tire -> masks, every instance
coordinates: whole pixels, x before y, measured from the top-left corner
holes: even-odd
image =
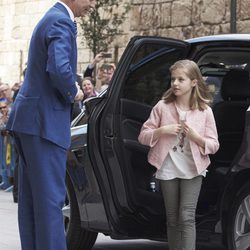
[[[78,206],[76,196],[74,190],[73,185],[68,175],[66,178],[66,182],[67,196],[65,201],[65,205],[63,209],[64,220],[67,245],[67,249],[70,250],[88,250],[92,249],[92,248],[95,243],[98,233],[94,232],[88,231],[81,227],[81,223]]]
[[[247,184],[240,190],[234,198],[233,201],[229,214],[228,218],[227,231],[227,239],[228,249],[231,250],[250,250],[250,184]]]

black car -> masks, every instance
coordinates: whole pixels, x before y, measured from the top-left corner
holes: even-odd
[[[228,250],[243,250],[250,249],[250,151],[249,147],[250,139],[250,83],[249,79],[250,69],[250,35],[220,35],[215,36],[196,38],[185,41],[156,37],[149,37],[137,36],[131,39],[121,58],[108,90],[97,97],[86,102],[85,109],[72,123],[72,142],[68,156],[67,169],[67,200],[63,210],[65,217],[65,228],[69,250],[91,249],[99,232],[103,233],[115,239],[139,239],[166,240],[166,221],[164,205],[159,184],[154,177],[155,168],[147,162],[147,155],[149,148],[140,144],[137,139],[142,125],[149,115],[152,108],[170,85],[170,76],[169,67],[177,60],[187,58],[197,62],[214,98],[212,106],[216,122],[219,137],[220,149],[215,155],[210,156],[211,160],[207,175],[204,179],[198,203],[196,220],[197,234],[197,241],[212,241],[214,237],[219,237]]]

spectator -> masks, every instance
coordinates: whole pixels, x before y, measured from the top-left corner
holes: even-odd
[[[82,100],[78,102],[75,102],[73,106],[72,116],[72,120],[73,120],[79,115],[81,111],[84,107],[84,101],[92,97],[94,97],[98,95],[98,93],[95,89],[95,87],[93,81],[91,77],[86,77],[82,80],[83,79],[79,78],[78,83],[82,90],[84,95]]]
[[[98,93],[95,89],[94,83],[93,82],[91,78],[90,77],[86,77],[85,79],[84,77],[82,84],[82,88],[84,95],[83,101],[87,100],[89,98],[94,97],[98,95]]]
[[[5,83],[1,85],[0,86],[0,98],[5,98],[8,102],[8,104],[12,103],[12,91],[9,85]]]
[[[1,98],[0,101],[0,111],[1,115],[0,120],[0,129],[1,133],[0,138],[0,159],[1,165],[0,172],[2,179],[2,181],[0,185],[0,189],[8,191],[11,191],[11,184],[9,180],[7,165],[10,165],[10,157],[9,159],[10,153],[10,146],[6,147],[9,145],[10,137],[6,129],[6,125],[9,117],[9,110],[8,103],[7,99]]]
[[[102,66],[102,75],[100,77],[101,86],[100,87],[100,92],[101,92],[106,89],[107,89],[109,85],[113,75],[116,67],[115,66],[114,64],[105,64],[103,65]]]
[[[9,115],[9,108],[7,99],[3,98],[1,98],[0,101],[0,111],[1,115],[0,122],[0,130],[5,129],[8,119]]]
[[[14,83],[14,84],[11,89],[13,93],[13,98],[12,96],[13,101],[14,101],[17,95],[22,84],[22,82],[18,82]]]
[[[88,77],[94,78],[92,77],[94,77],[93,73],[96,66],[102,59],[103,61],[104,56],[103,58],[103,52],[101,52],[97,54],[93,60],[87,67],[83,75],[85,77],[83,78]]]
[[[95,89],[98,91],[96,92],[100,92],[107,88],[111,79],[115,69],[115,65],[113,64],[109,64],[105,63],[101,65],[101,66],[97,68],[96,77],[94,75],[94,70],[98,63],[100,63],[105,57],[105,53],[103,52],[101,52],[97,54],[91,63],[91,64],[88,65],[83,75],[84,75],[84,78],[89,77],[90,77],[95,80],[94,81]]]

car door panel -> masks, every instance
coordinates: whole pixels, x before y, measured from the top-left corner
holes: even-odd
[[[102,156],[103,164],[96,165],[97,171],[106,171],[111,192],[110,197],[114,203],[116,208],[120,215],[124,218],[128,216],[134,220],[140,219],[146,221],[148,216],[159,213],[159,219],[164,210],[162,198],[159,193],[154,194],[150,193],[148,189],[150,180],[155,170],[147,161],[147,156],[148,148],[139,144],[137,138],[141,127],[143,123],[148,117],[152,107],[159,99],[168,86],[170,77],[169,76],[168,68],[174,61],[186,57],[189,48],[189,44],[178,40],[149,37],[141,39],[139,37],[133,39],[129,44],[122,58],[114,75],[109,88],[106,93],[107,101],[103,110],[100,114],[92,114],[95,118],[96,123],[99,124],[102,130],[95,129],[95,124],[91,123],[91,131],[97,132],[96,136],[89,133],[89,138],[94,137],[99,137],[99,149]],[[144,97],[146,92],[150,93],[146,99]],[[145,74],[145,71],[150,73],[150,75]],[[135,216],[132,211],[137,211]],[[155,78],[157,82],[153,82]],[[156,203],[152,202],[156,199]],[[146,226],[150,227],[150,223]],[[105,188],[105,186],[99,188]]]
[[[151,106],[139,103],[137,103],[131,100],[125,99],[121,99],[121,113],[123,116],[121,123],[122,125],[123,142],[126,148],[130,149],[131,151],[134,150],[147,154],[149,150],[149,147],[142,145],[138,142],[138,138],[142,125],[147,118],[148,118],[152,108]]]

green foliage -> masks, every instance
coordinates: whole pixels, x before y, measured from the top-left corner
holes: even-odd
[[[125,21],[126,15],[130,9],[130,2],[125,2],[122,0],[97,0],[96,8],[91,13],[88,17],[81,18],[80,24],[82,28],[83,32],[83,37],[91,50],[93,52],[94,56],[101,51],[106,51],[116,36],[122,34],[121,25]]]

